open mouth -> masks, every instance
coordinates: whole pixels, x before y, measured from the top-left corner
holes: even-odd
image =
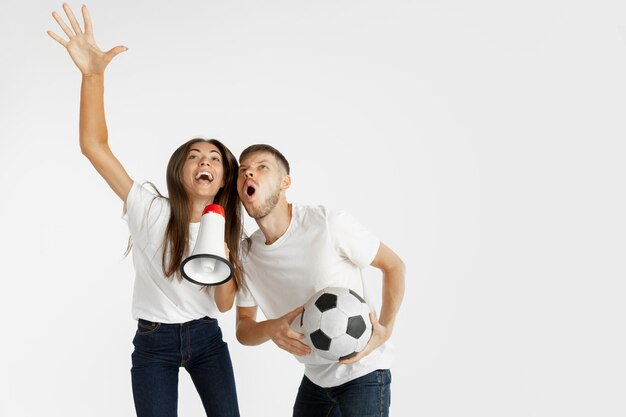
[[[208,172],[200,172],[195,176],[195,180],[199,182],[212,182],[214,178],[212,173]]]
[[[250,196],[255,195],[253,194],[257,191],[256,190],[253,186],[250,185],[246,187],[246,191],[245,189],[247,195]]]

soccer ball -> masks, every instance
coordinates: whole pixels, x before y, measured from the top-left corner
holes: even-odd
[[[314,294],[304,306],[304,309],[300,317],[300,327],[305,336],[305,342],[322,357],[334,361],[348,359],[363,350],[370,338],[372,330],[371,322],[369,317],[370,309],[364,299],[351,289],[339,287],[328,287]]]

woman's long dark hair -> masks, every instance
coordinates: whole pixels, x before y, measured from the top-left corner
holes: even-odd
[[[224,184],[215,197],[213,203],[223,206],[225,211],[225,239],[230,252],[230,260],[234,267],[234,277],[237,288],[241,280],[242,268],[239,261],[240,245],[243,230],[241,207],[237,191],[238,162],[229,149],[216,139],[207,139],[195,138],[181,145],[172,155],[168,163],[166,177],[171,213],[166,229],[162,262],[162,266],[165,276],[169,278],[175,276],[182,280],[179,270],[180,264],[193,248],[188,248],[190,215],[191,204],[188,196],[183,186],[182,177],[183,167],[192,145],[199,142],[210,143],[217,147],[222,156]]]

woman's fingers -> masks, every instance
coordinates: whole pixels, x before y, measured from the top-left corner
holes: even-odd
[[[62,19],[56,12],[52,12],[53,17],[67,36],[71,39],[74,35],[74,34],[70,28],[66,25]]]
[[[62,46],[66,47],[68,42],[51,31],[47,31],[48,35],[56,41],[60,43]]]
[[[84,22],[84,26],[85,34],[89,36],[93,36],[93,29],[91,19],[87,8],[84,4],[81,9],[82,14]]]
[[[83,33],[81,28],[73,13],[71,9],[67,3],[63,3],[63,8],[65,12],[74,31],[74,33],[78,35]]]
[[[128,48],[120,45],[115,47],[110,50],[105,54],[106,58],[108,61],[112,60],[115,56],[122,52],[124,52],[128,50]]]

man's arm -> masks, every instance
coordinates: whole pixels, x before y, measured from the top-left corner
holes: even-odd
[[[383,275],[382,298],[382,304],[379,318],[377,320],[374,314],[370,314],[370,318],[372,322],[372,335],[366,347],[357,355],[340,363],[347,364],[356,362],[373,351],[389,339],[392,333],[395,319],[403,298],[405,286],[405,265],[398,255],[381,242],[377,253],[371,265],[381,270]]]
[[[305,336],[293,330],[290,326],[293,321],[302,311],[302,307],[299,307],[279,318],[260,322],[256,322],[257,307],[237,307],[236,328],[236,337],[241,344],[251,346],[261,344],[271,339],[277,346],[286,351],[295,355],[302,356],[310,354],[310,348],[299,340]]]

